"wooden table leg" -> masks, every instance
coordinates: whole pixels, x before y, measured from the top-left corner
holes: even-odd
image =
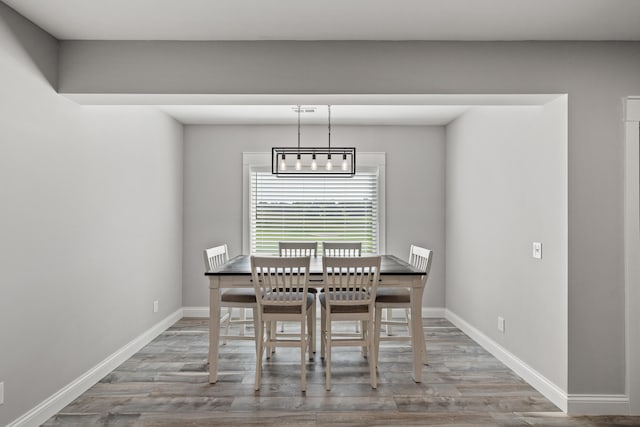
[[[209,382],[213,384],[217,382],[217,371],[219,342],[220,320],[220,297],[219,278],[215,276],[210,276],[210,302],[209,325]]]
[[[424,333],[422,323],[422,298],[424,290],[421,278],[416,279],[419,282],[420,286],[415,286],[419,283],[414,283],[414,287],[411,288],[411,315],[413,366],[413,380],[418,383],[422,382],[422,366],[424,354],[426,356],[424,341]]]

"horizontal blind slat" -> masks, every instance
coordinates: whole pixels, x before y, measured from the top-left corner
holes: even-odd
[[[278,178],[269,172],[252,170],[250,178],[251,238],[251,253],[278,253],[278,242],[282,240],[335,241],[357,240],[362,242],[363,253],[377,253],[378,233],[378,172],[362,172],[351,178],[331,178],[325,179],[317,177],[291,178]]]

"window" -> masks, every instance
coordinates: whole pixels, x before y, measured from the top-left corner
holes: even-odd
[[[383,197],[384,154],[381,154],[383,163],[370,166],[362,165],[359,158],[357,175],[351,178],[339,177],[277,177],[271,173],[270,167],[266,167],[259,162],[245,162],[245,199],[248,212],[245,228],[249,237],[245,241],[244,253],[258,254],[278,254],[278,241],[361,241],[363,253],[384,253],[383,224]]]

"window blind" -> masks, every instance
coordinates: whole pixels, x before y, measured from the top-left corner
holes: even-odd
[[[278,241],[362,241],[362,252],[372,254],[378,253],[378,170],[369,171],[359,171],[354,177],[348,178],[292,177],[278,178],[269,171],[254,169],[250,170],[250,241],[252,254],[278,254]]]

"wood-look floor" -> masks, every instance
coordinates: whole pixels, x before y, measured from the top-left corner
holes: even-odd
[[[568,417],[528,384],[445,319],[425,319],[424,324],[431,366],[423,366],[423,383],[417,384],[411,379],[412,359],[408,343],[384,342],[380,350],[378,389],[370,388],[367,362],[356,348],[335,348],[332,361],[332,391],[326,391],[324,385],[324,366],[318,354],[307,365],[307,393],[300,393],[299,350],[280,347],[271,360],[264,363],[262,390],[254,392],[255,353],[252,341],[231,341],[220,349],[218,384],[209,385],[207,367],[208,333],[207,319],[186,319],[181,320],[45,423],[49,426],[336,426],[412,425],[471,426],[639,426],[640,417]]]

